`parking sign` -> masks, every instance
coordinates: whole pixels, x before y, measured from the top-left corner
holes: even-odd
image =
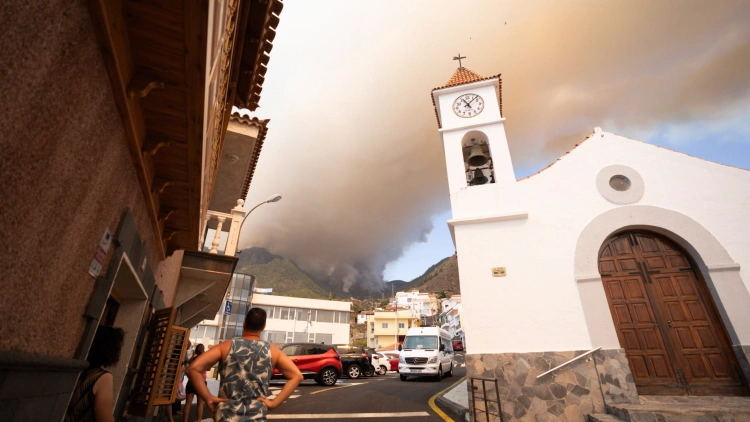
[[[230,301],[225,301],[224,314],[227,315],[231,315],[232,307],[232,302]]]

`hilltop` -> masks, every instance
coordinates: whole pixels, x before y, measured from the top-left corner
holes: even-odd
[[[391,296],[391,291],[405,291],[415,289],[431,293],[443,291],[449,294],[460,294],[460,288],[456,255],[444,259],[431,266],[420,276],[410,281],[396,280],[384,283],[385,289],[381,292],[368,292],[356,285],[348,292],[344,292],[338,284],[331,280],[321,279],[301,269],[293,260],[274,254],[263,248],[254,247],[242,250],[237,264],[236,271],[254,275],[256,279],[256,287],[265,288],[273,288],[274,294],[286,296],[319,299],[339,298],[366,299],[373,299]]]

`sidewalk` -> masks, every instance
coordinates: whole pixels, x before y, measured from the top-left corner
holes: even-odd
[[[466,381],[465,379],[442,395],[437,397],[436,402],[449,410],[455,416],[459,417],[459,420],[463,420],[470,422],[470,414],[468,406],[468,394]]]

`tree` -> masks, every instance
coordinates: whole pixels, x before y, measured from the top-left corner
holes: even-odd
[[[447,294],[444,290],[440,290],[442,291],[437,292],[437,297],[438,299],[442,299],[447,298]]]

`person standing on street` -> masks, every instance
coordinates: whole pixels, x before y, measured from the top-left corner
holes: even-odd
[[[204,369],[201,373],[202,378],[198,381],[191,380],[188,376],[188,383],[186,387],[186,403],[183,415],[184,416],[183,421],[188,422],[191,407],[193,398],[197,391],[196,386],[197,384],[206,385],[207,372]],[[202,344],[198,344],[195,349],[193,357],[192,356],[188,363],[188,369],[204,352],[206,347]],[[203,405],[203,401],[199,394],[197,401],[197,422],[202,422]]]
[[[266,311],[258,307],[248,310],[244,323],[243,337],[226,341],[212,348],[193,361],[186,371],[189,380],[195,387],[196,392],[205,402],[214,415],[215,422],[229,422],[266,421],[268,412],[275,409],[289,397],[303,379],[302,374],[293,362],[276,346],[260,339],[260,334],[265,329]],[[221,362],[220,369],[221,379],[218,397],[212,396],[205,384],[201,383],[201,372],[209,369],[218,362]],[[286,384],[274,399],[269,399],[269,382],[274,368],[278,369],[288,380]]]
[[[112,366],[119,361],[121,350],[124,340],[125,333],[122,329],[110,326],[99,326],[95,334],[87,359],[90,365],[89,369],[83,373],[72,395],[64,422],[114,422],[113,413],[113,377],[111,373],[103,368]]]

